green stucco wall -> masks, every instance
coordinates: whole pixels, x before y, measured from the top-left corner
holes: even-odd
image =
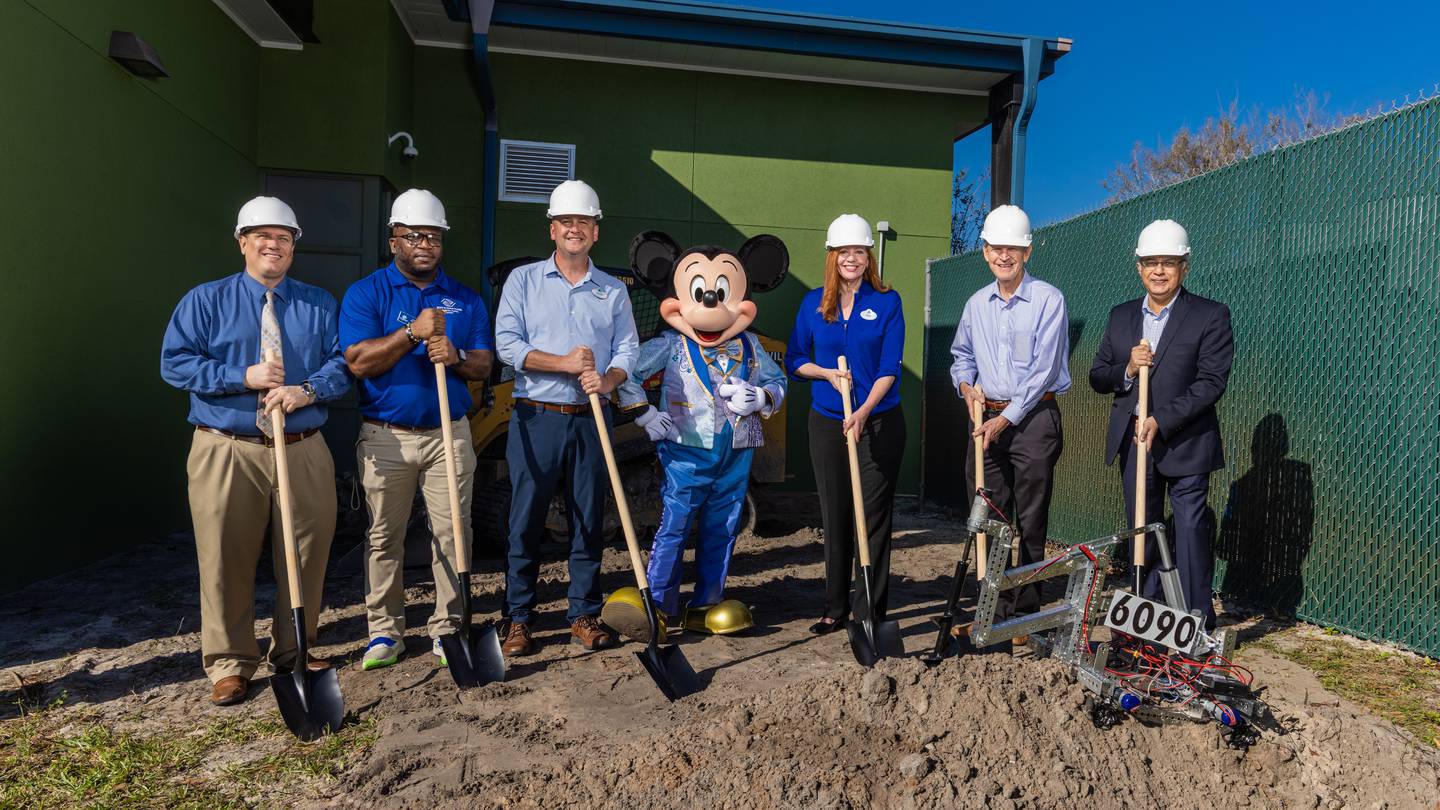
[[[757,299],[759,329],[780,338],[788,337],[801,296],[822,281],[825,227],[840,212],[858,212],[871,221],[890,220],[898,235],[886,245],[886,278],[903,296],[908,327],[902,387],[910,436],[900,491],[914,493],[918,483],[920,391],[925,259],[948,254],[953,133],[958,123],[979,121],[984,116],[984,99],[607,64],[493,54],[502,138],[576,144],[576,174],[598,188],[605,213],[595,259],[602,264],[625,264],[629,239],[647,227],[667,230],[682,244],[706,242],[737,246],[752,234],[770,232],[785,240],[792,256],[791,276],[781,288]],[[496,258],[547,252],[543,204],[500,203],[497,210]],[[809,488],[813,481],[805,438],[808,385],[791,385],[787,468],[795,487]]]
[[[0,305],[16,343],[4,354],[5,384],[0,391],[0,491],[5,492],[7,564],[0,573],[0,590],[31,581],[119,549],[128,541],[187,526],[184,464],[188,443],[185,399],[158,378],[160,339],[175,303],[187,288],[238,268],[240,256],[229,236],[237,205],[256,189],[256,84],[242,79],[258,72],[259,49],[210,2],[83,3],[38,0],[0,3],[0,30],[7,32],[5,114],[0,117],[0,219],[12,235],[6,266],[12,289]],[[111,29],[136,31],[158,50],[172,78],[150,82],[130,75],[106,56]]]

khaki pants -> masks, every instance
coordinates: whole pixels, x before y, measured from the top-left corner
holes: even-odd
[[[272,448],[196,430],[187,464],[189,495],[199,565],[203,665],[212,682],[231,676],[252,677],[260,664],[260,653],[254,630],[255,574],[269,526],[277,594],[267,664],[287,668],[293,665],[296,647]],[[293,519],[300,563],[308,641],[314,642],[321,607],[326,567],[337,518],[337,503],[333,461],[324,439],[318,433],[286,447],[292,490]]]
[[[370,639],[384,636],[399,641],[406,630],[403,575],[403,559],[407,528],[417,485],[423,493],[432,531],[432,570],[435,592],[435,608],[426,627],[433,639],[459,630],[460,605],[457,587],[452,523],[441,428],[420,432],[391,429],[367,422],[362,423],[357,458],[371,518],[367,539],[367,617]],[[461,512],[460,523],[467,548],[471,542],[471,491],[476,462],[467,418],[453,422],[453,437]]]

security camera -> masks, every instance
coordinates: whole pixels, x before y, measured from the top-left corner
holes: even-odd
[[[402,151],[402,157],[409,159],[417,157],[419,153],[414,144],[414,140],[410,133],[403,131],[398,131],[388,137],[387,145],[393,145],[397,140],[404,139],[406,144]]]

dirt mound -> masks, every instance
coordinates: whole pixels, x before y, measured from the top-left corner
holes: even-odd
[[[401,719],[385,730],[375,751],[336,795],[346,804],[462,804],[524,808],[608,807],[1047,808],[1094,802],[1095,807],[1231,808],[1236,807],[1376,807],[1433,809],[1440,794],[1440,757],[1421,750],[1394,729],[1333,704],[1304,707],[1303,717],[1279,707],[1289,733],[1268,735],[1248,752],[1224,746],[1214,726],[1182,724],[1153,729],[1132,721],[1105,732],[1093,727],[1084,708],[1084,694],[1054,662],[989,655],[952,659],[931,670],[914,659],[887,660],[868,673],[852,664],[838,672],[721,703],[713,691],[669,707],[655,694],[651,710],[631,719],[632,732],[575,732],[558,706],[546,713],[491,709],[515,703],[508,684],[488,687],[454,709],[473,722],[447,725],[443,740],[422,729],[405,735]],[[435,744],[457,743],[459,735],[471,756],[435,761]],[[1358,764],[1369,760],[1395,763],[1381,772]]]

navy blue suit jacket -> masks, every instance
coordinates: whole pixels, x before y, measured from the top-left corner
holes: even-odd
[[[1225,466],[1224,455],[1215,406],[1226,390],[1234,353],[1230,311],[1225,304],[1189,293],[1182,288],[1174,303],[1152,364],[1150,375],[1150,412],[1160,428],[1151,452],[1156,470],[1168,478],[1212,472]],[[1123,441],[1130,441],[1134,435],[1127,430],[1138,399],[1138,379],[1127,392],[1124,379],[1131,350],[1143,338],[1142,296],[1113,308],[1088,378],[1095,392],[1114,394],[1104,457],[1108,466],[1114,462]]]

